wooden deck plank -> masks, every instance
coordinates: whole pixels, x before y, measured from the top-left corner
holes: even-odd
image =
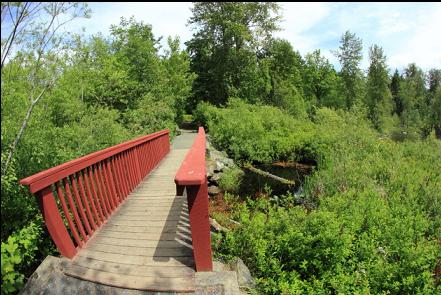
[[[76,257],[81,257],[92,258],[101,261],[105,261],[115,263],[136,265],[165,266],[187,266],[191,267],[194,266],[194,260],[192,255],[186,255],[169,257],[159,256],[159,255],[154,257],[152,256],[149,257],[145,256],[125,254],[109,253],[91,250],[86,249],[81,251]]]
[[[194,283],[194,279],[192,280],[186,277],[182,278],[166,278],[157,276],[151,277],[143,277],[112,273],[99,270],[91,269],[84,267],[74,265],[64,272],[69,275],[94,282],[117,287],[121,287],[131,289],[165,291],[178,291],[183,292],[194,291],[195,288]]]
[[[147,234],[143,233],[123,232],[116,232],[108,230],[108,231],[100,233],[100,237],[104,237],[120,239],[133,240],[174,240],[176,237],[186,239],[191,239],[191,234],[187,232],[182,232],[178,231],[173,233],[164,233],[160,232],[154,233],[152,232]]]
[[[189,279],[194,275],[194,271],[187,266],[182,265],[180,266],[160,266],[134,265],[100,261],[95,259],[84,257],[79,257],[75,260],[74,265],[91,269],[101,270],[107,272],[119,274],[132,275],[142,277],[146,277],[157,276],[170,278],[175,277],[188,277]]]
[[[140,249],[144,249],[144,247],[157,248],[158,246],[166,248],[181,248],[186,247],[190,249],[192,246],[187,239],[182,239],[176,238],[172,240],[135,240],[137,239],[128,240],[113,238],[104,237],[100,237],[94,241],[94,245],[107,246],[120,246],[133,248]]]

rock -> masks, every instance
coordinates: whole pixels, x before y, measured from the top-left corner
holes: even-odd
[[[214,172],[222,172],[225,167],[225,164],[222,162],[218,160],[217,161],[216,159],[215,164]]]
[[[215,271],[213,272],[197,272],[195,275],[196,285],[196,289],[195,294],[206,295],[210,294],[215,295],[215,294],[224,295],[237,295],[241,294],[239,288],[237,279],[235,271]]]
[[[244,289],[248,290],[253,289],[256,287],[256,283],[251,275],[249,270],[242,260],[240,258],[236,258],[230,265],[231,265],[231,269],[236,271],[238,281],[240,289]]]
[[[212,185],[214,186],[210,186],[209,185],[208,190],[209,195],[216,195],[222,191],[219,188],[219,187]]]
[[[24,287],[19,293],[21,295],[39,295],[43,294],[48,295],[56,295],[60,294],[69,295],[77,294],[100,295],[155,295],[159,294],[170,295],[177,295],[183,293],[169,292],[163,293],[131,289],[118,288],[107,285],[100,284],[74,278],[64,274],[64,268],[71,263],[68,259],[48,256],[31,276]],[[187,294],[202,295],[230,295],[243,294],[239,289],[236,272],[227,270],[221,262],[214,264],[215,268],[213,272],[197,272],[195,275],[195,292]]]
[[[211,178],[210,180],[214,183],[218,184],[220,179],[222,175],[222,173],[214,173]]]
[[[76,294],[101,295],[105,294],[120,295],[150,295],[152,292],[139,290],[118,288],[83,280],[68,276],[64,274],[64,268],[71,263],[68,259],[51,256],[47,256],[45,259],[31,276],[24,287],[19,293],[21,295],[41,295],[39,294],[51,295],[66,294],[64,295]]]
[[[229,158],[224,158],[220,160],[226,165],[224,166],[226,166],[230,168],[234,166],[235,164],[233,160]]]
[[[216,168],[216,163],[214,161],[208,160],[206,162],[206,169],[207,177],[209,178],[213,176],[215,168]]]

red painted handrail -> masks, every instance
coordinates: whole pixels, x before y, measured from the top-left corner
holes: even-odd
[[[204,129],[200,127],[198,132],[198,136],[186,156],[175,177],[176,188],[178,195],[182,195],[185,189],[187,196],[192,237],[193,253],[197,271],[212,271],[213,267],[212,260],[212,255],[208,206],[208,190],[205,161],[205,150],[206,142]]]
[[[62,255],[69,258],[74,257],[79,247],[83,247],[93,234],[111,215],[114,211],[143,179],[161,160],[170,151],[169,130],[164,130],[101,150],[41,172],[21,180],[21,184],[29,186],[31,192],[37,196],[44,219],[51,237]]]

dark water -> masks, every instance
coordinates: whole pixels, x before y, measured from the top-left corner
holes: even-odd
[[[294,167],[286,167],[274,166],[270,164],[264,165],[254,165],[254,167],[272,174],[295,182],[295,185],[288,185],[263,175],[258,174],[245,168],[243,168],[245,175],[243,176],[240,188],[240,194],[250,196],[258,196],[266,192],[264,187],[269,187],[271,191],[271,195],[283,195],[289,192],[295,194],[299,194],[302,189],[302,185],[306,177],[311,173],[312,169],[298,169]]]

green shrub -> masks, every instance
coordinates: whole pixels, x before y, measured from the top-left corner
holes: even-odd
[[[314,209],[299,206],[282,208],[283,203],[265,199],[249,200],[246,206],[238,206],[232,214],[238,216],[242,225],[229,232],[213,246],[218,256],[228,259],[237,256],[241,257],[257,279],[260,292],[267,294],[440,294],[441,288],[433,276],[441,258],[441,144],[439,140],[432,139],[397,142],[372,129],[362,113],[338,111],[322,108],[316,110],[311,122],[303,123],[310,126],[315,138],[300,141],[293,153],[299,153],[308,148],[319,164],[317,169],[307,178],[303,186],[303,196]],[[210,110],[216,114],[209,123],[211,135],[231,151],[241,151],[238,157],[258,159],[267,149],[261,137],[255,135],[264,122],[278,121],[266,118],[263,114],[264,107],[252,106],[229,107],[225,110]],[[240,127],[222,125],[228,116],[249,121],[241,123],[232,119]],[[281,127],[260,129],[270,141],[273,132]],[[302,138],[304,130],[292,128],[290,135],[294,138]],[[239,141],[234,137],[236,133],[243,136],[243,147],[237,147]],[[255,138],[246,135],[239,125],[248,126],[248,130]],[[295,141],[289,136],[285,136],[289,145]],[[272,110],[265,109],[269,118]],[[279,120],[286,120],[281,112]],[[291,125],[295,119],[287,118]]]
[[[311,122],[295,118],[275,107],[248,104],[239,99],[230,99],[227,108],[219,109],[208,105],[204,103],[199,105],[195,116],[203,123],[207,124],[210,135],[215,145],[220,148],[225,150],[230,156],[237,160],[254,161],[264,163],[270,162],[274,160],[296,160],[304,158],[315,158],[315,153],[319,143],[315,141],[315,129]]]
[[[2,242],[1,247],[1,254],[2,294],[7,294],[14,293],[22,287],[24,283],[24,276],[23,271],[35,261],[35,257],[38,250],[38,244],[42,234],[41,220],[37,220],[36,222],[32,222],[26,227],[22,229],[18,232],[10,235],[6,242]]]
[[[234,168],[227,169],[223,172],[219,181],[220,188],[224,190],[225,191],[232,193],[237,193],[239,190],[242,180],[244,173],[241,169],[237,167],[232,167]]]

